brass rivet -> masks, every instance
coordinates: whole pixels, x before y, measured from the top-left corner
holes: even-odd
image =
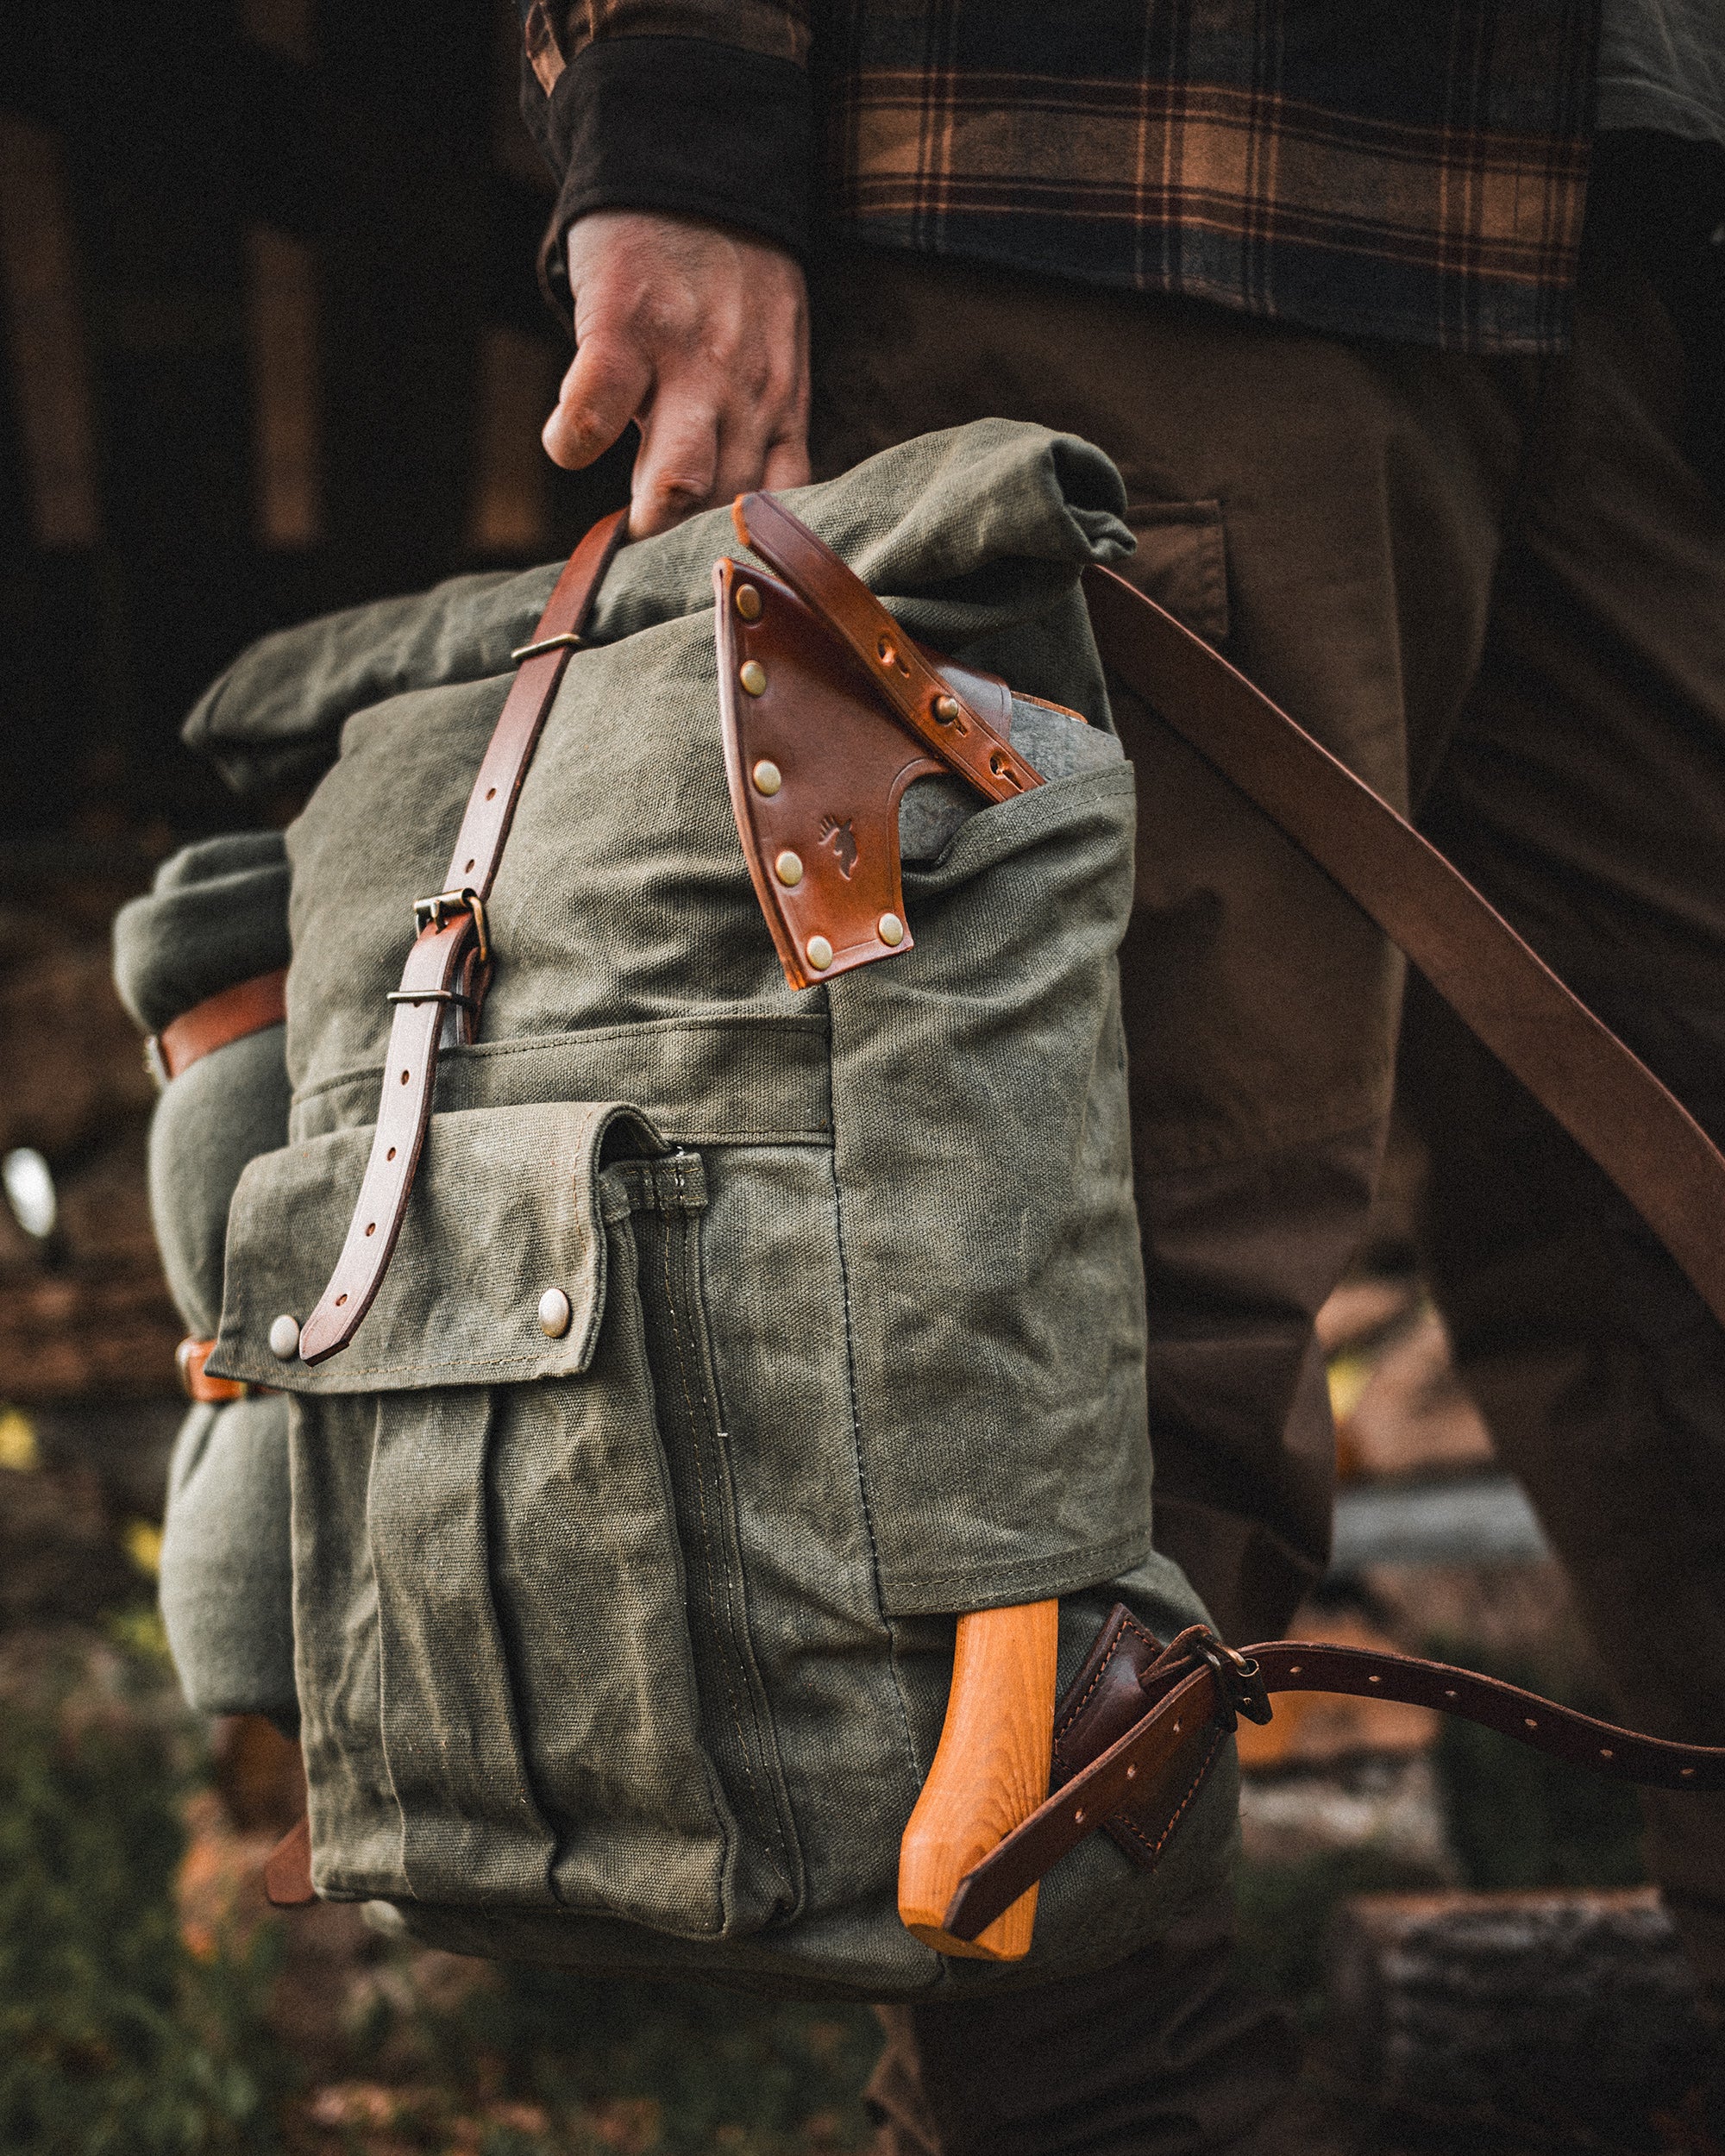
[[[957,699],[949,694],[938,699],[935,707],[936,717],[944,724],[950,724],[960,717],[960,706]]]
[[[283,1313],[272,1322],[268,1335],[268,1343],[272,1354],[282,1361],[291,1360],[298,1353],[300,1338],[300,1328],[297,1320],[290,1314]]]
[[[793,888],[801,881],[804,872],[803,862],[794,850],[787,849],[779,854],[774,864],[775,875],[781,884]]]
[[[550,1338],[560,1338],[568,1329],[572,1318],[572,1307],[567,1294],[559,1288],[549,1288],[543,1292],[537,1305],[537,1320],[542,1331]]]
[[[740,667],[739,677],[742,686],[751,696],[758,697],[763,693],[767,686],[766,671],[758,661],[750,660]]]
[[[752,622],[760,618],[762,610],[762,601],[758,588],[745,583],[737,587],[735,593],[735,604],[737,613],[745,620]]]
[[[825,937],[818,934],[809,938],[805,947],[806,957],[811,966],[817,971],[823,971],[831,966],[833,957],[832,945]]]
[[[782,785],[782,774],[777,764],[769,759],[762,759],[754,765],[751,776],[755,788],[762,795],[770,797],[777,793]]]
[[[876,928],[880,939],[889,946],[896,947],[903,941],[905,931],[904,924],[895,913],[888,911],[881,916]]]

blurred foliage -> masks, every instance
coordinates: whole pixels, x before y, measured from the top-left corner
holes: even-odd
[[[0,2149],[12,2156],[191,2156],[269,2150],[287,2065],[266,2032],[261,2014],[274,1963],[275,1939],[266,1930],[247,1948],[196,1960],[181,1941],[172,1892],[185,1838],[178,1808],[185,1773],[165,1733],[116,1709],[47,1712],[0,1706]]]
[[[1241,1971],[1251,1984],[1288,2004],[1308,2028],[1321,2021],[1325,2005],[1327,1936],[1335,1912],[1352,1896],[1366,1893],[1430,1891],[1433,1883],[1429,1868],[1369,1848],[1321,1852],[1290,1864],[1243,1865],[1238,1884],[1239,1959]]]
[[[1445,1718],[1435,1757],[1449,1837],[1466,1886],[1479,1890],[1590,1886],[1606,1888],[1639,1884],[1647,1877],[1640,1835],[1640,1814],[1634,1789],[1582,1771],[1471,1723]],[[1440,1639],[1426,1651],[1596,1716],[1615,1719],[1610,1702],[1590,1688],[1554,1681],[1552,1672],[1525,1661],[1486,1656]]]
[[[718,2148],[743,2156],[781,2156],[857,2147],[869,2135],[859,2094],[881,2045],[879,2026],[865,2008],[771,2002],[699,1984],[593,1980],[553,1970],[505,1965],[448,2009],[408,2008],[411,2028],[379,2027],[373,2034],[421,2085],[428,2074],[455,2092],[480,2093],[492,2118],[543,2121],[536,2134],[500,2122],[486,2138],[490,2156],[554,2149],[575,2155],[623,2146],[642,2156],[681,2156]]]

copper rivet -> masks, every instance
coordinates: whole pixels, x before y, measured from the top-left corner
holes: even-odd
[[[1684,1767],[1679,1770],[1680,1778],[1692,1778],[1696,1770],[1692,1767]]]
[[[1603,1759],[1610,1760],[1615,1756],[1613,1749],[1609,1747],[1602,1747],[1600,1752],[1600,1756]]]
[[[1074,1819],[1074,1823],[1082,1823],[1086,1816],[1083,1808],[1075,1808]]]
[[[744,619],[751,622],[760,618],[762,610],[762,602],[758,588],[744,582],[737,588],[734,601],[737,613]]]
[[[1375,1674],[1368,1676],[1368,1683],[1374,1684],[1381,1683],[1381,1677]]]
[[[1525,1725],[1529,1730],[1537,1729],[1538,1726],[1537,1720],[1531,1717],[1524,1718]]]
[[[1128,1764],[1126,1770],[1126,1779],[1130,1781],[1136,1778],[1138,1772],[1137,1765]]]
[[[751,776],[755,788],[762,795],[770,797],[777,793],[782,785],[782,774],[779,767],[769,759],[762,759],[754,765]]]
[[[543,1292],[537,1305],[537,1319],[542,1331],[550,1338],[560,1338],[568,1329],[572,1318],[572,1307],[568,1296],[559,1288],[549,1288]]]
[[[833,959],[833,950],[831,943],[825,937],[818,934],[809,938],[805,947],[806,956],[811,966],[817,971],[823,971],[831,966]]]
[[[739,672],[739,680],[743,689],[752,696],[758,697],[764,693],[767,684],[767,675],[764,668],[758,661],[750,660],[742,666]]]
[[[1303,1665],[1291,1665],[1289,1672],[1289,1676],[1296,1676],[1301,1673]]]
[[[881,916],[876,927],[881,942],[895,948],[903,941],[905,931],[904,923],[894,912],[888,912]]]
[[[291,1314],[282,1313],[273,1321],[268,1336],[268,1343],[271,1351],[279,1360],[288,1361],[296,1356],[299,1349],[300,1330],[298,1323]]]
[[[935,708],[937,717],[942,723],[950,724],[960,717],[960,706],[957,699],[949,694],[940,697],[937,701]]]
[[[803,864],[799,856],[793,850],[786,849],[779,854],[775,862],[775,874],[781,884],[793,888],[801,881],[804,871]]]

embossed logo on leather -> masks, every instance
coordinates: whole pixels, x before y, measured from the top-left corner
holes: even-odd
[[[827,815],[819,827],[819,843],[830,848],[834,853],[842,874],[847,881],[851,878],[858,856],[858,849],[850,820],[841,822],[832,815]]]

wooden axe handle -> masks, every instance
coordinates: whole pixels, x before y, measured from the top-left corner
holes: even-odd
[[[943,1954],[1001,1961],[1022,1959],[1031,1945],[1038,1891],[1034,1884],[973,1941],[962,1940],[943,1928],[947,1910],[962,1878],[1043,1802],[1048,1793],[1051,1763],[1058,1628],[1058,1601],[968,1613],[958,1619],[952,1682],[943,1731],[932,1766],[901,1840],[899,1890],[900,1919],[913,1934]]]

